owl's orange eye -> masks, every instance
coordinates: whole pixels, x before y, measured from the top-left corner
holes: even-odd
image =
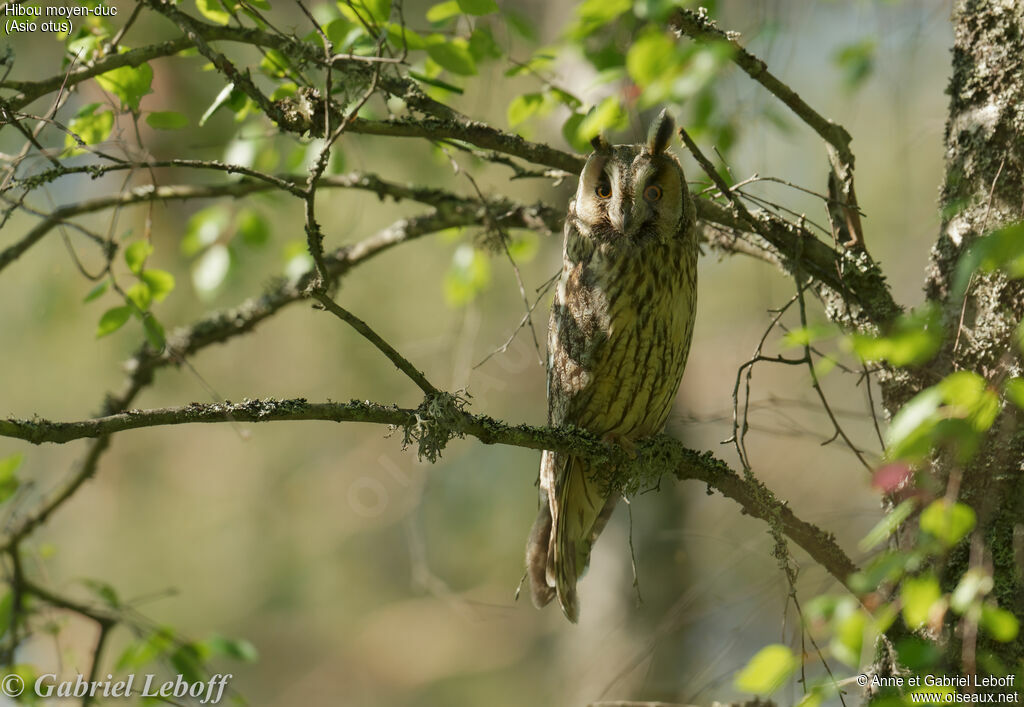
[[[597,186],[595,190],[595,194],[601,199],[606,199],[611,197],[612,191],[609,183],[605,182],[600,182]]]
[[[646,200],[652,202],[658,201],[662,196],[662,189],[655,185],[649,185],[644,190],[643,195]]]

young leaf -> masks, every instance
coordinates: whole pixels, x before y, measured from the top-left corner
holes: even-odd
[[[425,38],[428,55],[440,66],[455,74],[468,76],[477,74],[476,65],[472,55],[469,51],[467,41],[460,38],[448,38],[440,34],[433,34]]]
[[[138,281],[125,291],[125,295],[135,306],[141,312],[146,312],[149,308],[152,302],[152,294],[147,284],[143,281]]]
[[[432,23],[439,24],[447,20],[461,15],[463,11],[456,0],[447,0],[449,1],[439,3],[429,8],[426,13],[426,19]]]
[[[224,7],[219,0],[196,0],[196,5],[199,12],[210,21],[222,25],[227,25],[231,19],[231,14],[225,11]]]
[[[122,327],[127,321],[131,315],[132,310],[131,306],[123,305],[106,310],[101,317],[98,324],[96,334],[96,338],[101,338],[110,334]]]
[[[799,666],[800,662],[788,647],[780,644],[772,644],[760,650],[738,674],[733,682],[737,689],[744,692],[760,695],[767,695],[772,693],[782,686]]]
[[[1019,621],[1012,613],[994,605],[986,603],[982,608],[980,624],[990,636],[996,640],[1004,643],[1014,640],[1019,632]]]
[[[136,274],[141,272],[146,260],[153,251],[153,246],[147,241],[135,241],[125,249],[124,257],[130,271]]]
[[[141,273],[140,278],[148,287],[151,295],[154,301],[161,301],[175,288],[175,279],[173,275],[165,271],[157,269],[147,269]]]
[[[885,515],[860,542],[858,546],[861,551],[866,552],[874,548],[889,538],[912,513],[916,505],[913,500],[909,499],[903,501],[890,512]]]
[[[920,577],[912,577],[905,579],[901,586],[900,591],[904,621],[908,627],[914,629],[922,627],[929,622],[933,608],[941,597],[941,591],[937,579],[932,575],[925,575]]]
[[[921,529],[938,539],[948,548],[957,544],[973,530],[976,524],[976,514],[971,507],[961,503],[951,503],[943,498],[933,502],[922,512],[919,520]]]
[[[79,112],[78,116],[71,120],[68,126],[68,130],[82,140],[85,145],[94,145],[104,142],[110,136],[114,123],[114,113],[108,110],[95,114],[95,108],[100,104],[92,104]],[[73,155],[81,154],[86,151],[80,147],[78,142],[72,134],[65,134],[65,146],[68,150],[68,154]]]
[[[160,322],[148,311],[143,318],[144,333],[151,347],[157,351],[162,351],[166,345],[166,337],[164,328]]]
[[[515,127],[524,122],[535,114],[543,105],[544,99],[542,93],[527,93],[515,97],[509,105],[507,112],[507,117],[510,127]]]
[[[238,233],[246,244],[253,247],[260,247],[266,244],[270,237],[270,228],[265,218],[257,211],[247,208],[239,213],[236,221]]]
[[[96,80],[102,88],[117,96],[123,104],[136,113],[139,109],[140,101],[142,97],[152,92],[151,87],[153,76],[153,72],[148,63],[143,63],[136,67],[126,65],[96,76]]]

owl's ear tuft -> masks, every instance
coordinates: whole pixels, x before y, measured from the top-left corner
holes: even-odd
[[[593,148],[596,153],[607,153],[612,147],[603,134],[599,134],[594,137],[590,141]]]
[[[647,150],[652,155],[658,155],[665,151],[669,144],[674,130],[675,123],[673,118],[666,108],[659,115],[656,120],[652,123],[648,137]]]

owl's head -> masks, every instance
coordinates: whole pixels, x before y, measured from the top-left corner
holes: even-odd
[[[601,240],[611,240],[624,237],[634,244],[652,239],[663,242],[686,233],[686,218],[692,218],[687,207],[689,196],[682,169],[676,158],[666,151],[674,130],[674,120],[664,109],[651,126],[647,142],[642,145],[610,145],[600,136],[592,142],[595,150],[588,159],[581,174],[575,200],[575,215],[585,225],[591,236]]]

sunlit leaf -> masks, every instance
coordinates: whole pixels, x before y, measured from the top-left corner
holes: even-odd
[[[910,577],[905,579],[900,588],[900,595],[904,620],[907,626],[913,629],[920,628],[929,622],[934,607],[941,598],[941,591],[937,579],[931,574],[918,577]]]
[[[138,111],[141,98],[150,93],[153,76],[153,72],[149,64],[145,62],[136,67],[126,65],[96,76],[96,80],[101,87],[117,96],[125,106],[129,107],[133,111]]]
[[[736,676],[734,682],[736,689],[745,692],[760,695],[769,695],[782,686],[799,666],[800,662],[788,647],[780,644],[772,644],[761,649]]]
[[[210,300],[223,283],[230,269],[231,259],[227,247],[221,244],[214,244],[197,260],[192,269],[192,280],[194,288],[202,298]]]
[[[864,611],[857,606],[855,602],[847,602],[843,610],[836,618],[833,637],[830,645],[833,655],[848,666],[855,667],[860,665],[860,658],[863,646],[865,629],[868,625],[868,619]]]
[[[999,412],[999,402],[997,393],[990,389],[983,377],[971,371],[959,371],[947,376],[937,387],[943,392],[945,402],[954,409],[951,413],[968,421],[976,431],[982,432],[990,428]]]
[[[152,662],[165,655],[174,646],[172,629],[163,627],[142,639],[129,644],[124,650],[114,665],[117,670],[140,667]]]
[[[930,387],[919,393],[904,405],[894,416],[885,434],[886,442],[890,457],[897,459],[910,454],[926,453],[931,446],[925,434],[935,425],[934,414],[943,402],[943,393],[935,387]],[[924,449],[922,453],[919,442],[924,439]]]
[[[147,241],[141,240],[131,244],[124,250],[124,257],[130,271],[136,274],[140,273],[144,265],[146,260],[153,251],[153,246]]]
[[[196,0],[196,6],[199,12],[210,21],[221,25],[225,25],[229,23],[231,19],[231,14],[226,11],[220,0]]]
[[[161,301],[175,288],[175,278],[171,273],[157,269],[147,269],[141,273],[140,278],[145,282],[149,289],[153,300],[157,301]]]
[[[443,283],[443,287],[446,300],[450,306],[461,306],[473,300],[487,285],[490,281],[490,264],[486,256],[469,244],[463,244],[458,247],[453,255],[452,263],[445,275]]]
[[[973,530],[976,524],[976,514],[971,507],[959,502],[951,503],[944,498],[933,501],[922,513],[919,520],[921,529],[936,538],[947,547],[951,547],[957,544]]]
[[[860,542],[858,546],[861,551],[866,552],[874,548],[889,538],[913,512],[916,506],[914,500],[908,499],[902,502],[884,516]]]
[[[499,58],[504,55],[501,48],[497,43],[490,29],[485,26],[480,26],[474,29],[468,40],[468,46],[470,53],[477,63]]]
[[[353,0],[353,4],[360,10],[360,14],[365,17],[365,13],[369,13],[370,17],[377,23],[381,23],[385,22],[389,19],[391,7],[391,0]]]
[[[979,568],[973,568],[965,572],[950,597],[950,607],[959,614],[965,613],[972,603],[985,596],[992,590],[994,582],[991,574],[983,569]]]
[[[246,208],[238,214],[236,221],[237,230],[244,243],[253,247],[260,247],[266,244],[270,237],[270,228],[265,218],[257,210]]]
[[[959,260],[954,280],[953,292],[957,296],[963,296],[971,276],[975,271],[990,272],[1001,269],[1011,278],[1024,277],[1024,221],[997,230],[982,238],[978,239]]]
[[[216,111],[223,107],[227,107],[236,112],[242,108],[246,101],[246,95],[241,91],[235,89],[234,84],[229,84],[223,88],[201,117],[198,123],[198,127],[202,127]]]
[[[896,366],[920,365],[930,360],[937,352],[941,344],[944,333],[941,323],[941,313],[937,307],[927,306],[900,316],[885,336],[873,337],[863,334],[853,334],[851,340],[853,349],[861,359],[867,362],[884,360]]]
[[[126,298],[132,302],[138,310],[144,312],[148,310],[152,301],[152,295],[147,284],[143,281],[139,281],[134,284],[125,291]]]
[[[468,42],[460,38],[449,38],[439,34],[433,34],[425,38],[428,56],[445,69],[459,75],[475,75],[477,71],[474,59],[468,48]]]
[[[527,93],[515,97],[508,106],[507,115],[508,123],[512,128],[524,122],[538,112],[543,104],[544,99],[542,94],[538,93]]]
[[[388,23],[387,27],[387,31],[389,39],[394,46],[400,48],[404,46],[411,50],[421,50],[426,49],[426,41],[421,35],[414,31],[397,23]]]
[[[1024,409],[1024,378],[1014,377],[1007,380],[1004,389],[1007,398],[1015,404],[1019,408]]]
[[[677,54],[677,43],[670,39],[664,31],[654,28],[643,33],[633,41],[626,55],[626,67],[630,77],[639,86],[645,89],[656,83],[664,84],[666,94],[668,86],[680,67],[679,58]]]
[[[101,104],[93,103],[81,109],[68,125],[68,130],[79,138],[85,145],[94,145],[104,142],[110,136],[114,123],[114,115],[112,111],[106,110],[98,113],[94,112]],[[64,143],[70,155],[82,154],[86,151],[78,146],[78,141],[70,134],[66,134]]]
[[[132,308],[126,305],[123,305],[109,309],[101,316],[97,326],[96,334],[96,338],[101,338],[110,334],[122,327],[131,316]]]
[[[456,0],[449,0],[434,5],[427,10],[426,14],[426,18],[429,22],[436,23],[440,23],[452,18],[460,16],[463,11]]]
[[[1014,640],[1019,632],[1019,621],[1012,613],[1008,611],[991,604],[985,604],[982,608],[980,624],[989,635],[994,639],[1001,642],[1008,642]]]
[[[609,96],[597,106],[581,121],[577,132],[580,139],[588,141],[604,131],[622,129],[626,125],[627,117],[622,107],[621,102],[617,97]]]
[[[190,257],[195,255],[208,246],[216,242],[230,223],[231,213],[225,206],[215,205],[203,209],[197,212],[190,218],[186,227],[186,231],[180,245],[181,251],[184,255]]]
[[[581,39],[610,24],[620,16],[630,10],[632,6],[632,0],[585,0],[576,8],[576,18],[575,22],[568,32],[569,37],[573,39]]]

